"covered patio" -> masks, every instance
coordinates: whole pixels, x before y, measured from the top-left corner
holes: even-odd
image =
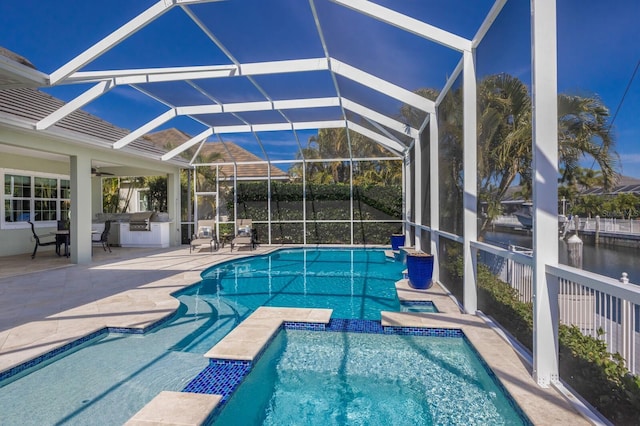
[[[178,273],[159,278],[160,285],[188,285],[205,264],[227,254],[224,250],[209,256],[183,257],[185,249],[180,247],[182,225],[196,226],[199,219],[215,219],[217,235],[223,234],[222,225],[234,226],[242,218],[252,219],[260,229],[261,251],[288,244],[315,245],[332,229],[346,245],[382,244],[367,238],[375,231],[384,236],[400,228],[409,247],[435,256],[434,280],[458,299],[461,314],[454,321],[474,323],[482,315],[479,297],[479,256],[487,254],[525,269],[530,281],[518,291],[524,300],[532,301],[533,326],[531,368],[513,380],[532,393],[531,383],[566,414],[566,402],[555,393],[566,391],[559,374],[559,326],[579,323],[576,318],[561,317],[559,302],[587,293],[624,305],[622,320],[604,319],[621,336],[607,342],[626,359],[631,371],[638,371],[640,360],[634,350],[639,320],[640,291],[607,278],[558,264],[558,6],[554,0],[504,1],[444,2],[430,9],[419,2],[398,4],[388,1],[344,0],[274,1],[150,0],[141,5],[119,0],[117,10],[128,17],[126,24],[117,15],[87,16],[87,25],[111,25],[92,45],[75,39],[71,48],[58,46],[61,57],[73,57],[45,73],[15,61],[0,59],[0,121],[0,150],[20,160],[46,158],[45,172],[69,178],[72,232],[72,266],[53,272],[91,270],[90,241],[77,230],[90,228],[92,213],[99,212],[99,180],[91,178],[90,169],[98,167],[117,173],[161,173],[168,177],[168,213],[173,219],[171,265],[185,262]],[[480,228],[479,166],[488,153],[477,149],[487,136],[483,114],[488,107],[479,102],[488,76],[511,77],[521,82],[531,114],[525,138],[530,139],[533,256],[513,252],[482,242]],[[225,161],[200,155],[211,144],[237,143],[261,161]],[[379,188],[367,193],[366,177],[376,173],[386,188],[398,177],[400,193],[386,196],[400,206],[398,214],[379,208]],[[177,146],[150,146],[144,135],[173,126],[192,138]],[[240,169],[266,164],[267,179],[243,192]],[[3,219],[0,240],[5,247],[18,236],[26,237],[25,224]],[[195,196],[184,216],[180,200],[180,169],[192,170],[188,193]],[[28,112],[36,87],[65,99],[65,103],[47,99],[47,108]],[[86,108],[102,112],[106,121],[121,119],[123,128],[113,128],[95,120],[76,127]],[[272,178],[273,166],[287,170],[290,185],[286,191]],[[125,261],[141,277],[138,265],[155,262],[154,255]],[[337,188],[335,198],[318,195],[321,184]],[[161,295],[160,312],[175,303]],[[135,112],[123,117],[113,113],[118,107]],[[0,164],[8,176],[14,172],[9,161]],[[603,317],[602,307],[586,315]],[[460,263],[460,280],[451,272]],[[129,266],[122,267],[122,277],[129,277]],[[18,254],[0,247],[0,255]],[[396,178],[382,172],[396,169]],[[595,327],[582,332],[595,336]]]

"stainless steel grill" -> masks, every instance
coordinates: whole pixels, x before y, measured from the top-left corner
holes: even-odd
[[[139,213],[132,213],[130,217],[130,222],[129,231],[151,231],[150,222],[150,218],[153,213],[151,212],[141,212]]]

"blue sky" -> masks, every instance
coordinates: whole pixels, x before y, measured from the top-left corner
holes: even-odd
[[[600,96],[613,113],[620,107],[613,128],[623,174],[640,178],[640,75],[636,76],[621,105],[622,97],[640,57],[640,2],[636,0],[616,0],[604,2],[576,0],[558,0],[559,68],[559,90],[571,94]],[[0,45],[27,57],[41,71],[50,73],[137,14],[154,4],[155,0],[111,0],[107,3],[77,0],[0,2]],[[370,24],[369,19],[325,0],[316,0],[319,16],[324,21],[325,36],[333,56],[411,90],[421,87],[442,87],[460,56],[441,46],[419,39],[381,23]],[[229,0],[191,8],[206,18],[206,23],[240,62],[322,56],[322,46],[312,23],[307,1],[261,1],[248,8],[249,0]],[[85,68],[92,69],[221,64],[229,63],[229,59],[207,39],[181,10],[174,9]],[[530,78],[529,25],[529,3],[521,0],[510,0],[477,53],[479,75],[505,71],[528,82]],[[430,1],[427,8],[423,0],[377,0],[380,4],[470,38],[493,3],[489,0],[464,0]],[[121,127],[134,129],[165,111],[166,107],[130,88],[118,88],[88,105],[85,109]],[[285,98],[304,95],[321,96],[332,87],[332,81],[320,73],[305,83],[291,76],[260,77],[260,84]],[[261,98],[246,81],[235,79],[222,87],[211,81],[211,89],[225,102],[252,101]],[[270,132],[259,135],[273,159],[292,158],[296,144],[291,134]],[[351,81],[338,81],[348,95],[362,102],[378,100],[382,96]],[[163,127],[179,127],[192,135],[202,131],[203,125],[181,117]],[[67,86],[49,91],[64,100],[69,100],[89,87]],[[184,88],[155,86],[153,90],[185,93]],[[230,135],[244,146],[251,135]],[[399,103],[386,99],[390,114],[399,108]],[[304,145],[312,132],[300,132],[300,142]],[[382,34],[385,42],[372,43],[374,36]],[[260,35],[275,28],[275,36],[267,38]],[[291,12],[296,19],[282,19]]]

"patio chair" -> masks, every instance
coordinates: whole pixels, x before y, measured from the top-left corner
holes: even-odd
[[[252,251],[255,245],[254,232],[252,226],[252,219],[238,219],[236,231],[236,237],[232,240],[231,245],[231,251],[233,251],[234,246],[241,245],[248,245]]]
[[[213,251],[215,246],[216,251],[218,248],[218,241],[216,237],[215,227],[216,221],[214,220],[199,220],[197,223],[198,226],[197,231],[192,237],[190,241],[190,253],[197,247],[205,244],[209,244],[211,253]]]
[[[57,241],[55,239],[51,241],[47,241],[45,242],[41,241],[39,236],[36,234],[34,225],[31,221],[26,222],[30,224],[33,235],[34,241],[35,239],[35,245],[34,250],[31,256],[32,260],[35,257],[38,247],[56,245]]]
[[[105,223],[104,228],[101,234],[97,238],[92,235],[92,245],[101,245],[105,252],[108,250],[111,254],[111,249],[108,243],[108,241],[111,225],[111,220],[106,220]]]

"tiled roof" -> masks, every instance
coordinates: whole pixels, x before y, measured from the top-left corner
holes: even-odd
[[[0,47],[0,56],[6,57],[7,58],[13,61],[21,64],[33,69],[37,69],[36,68],[29,60],[24,57],[13,52],[1,46]]]
[[[219,158],[210,162],[215,163],[240,163],[265,161],[255,155],[232,142],[206,142],[199,153],[202,158],[206,158],[213,154],[219,156]],[[160,147],[167,149],[174,147],[191,139],[192,137],[174,128],[165,130],[145,135],[143,138]],[[241,179],[267,178],[268,174],[268,165],[266,162],[262,164],[239,164],[237,167],[237,177]],[[288,174],[277,167],[271,165],[271,179],[284,179],[288,178]],[[234,167],[228,164],[221,166],[221,173],[228,177],[233,176]]]
[[[10,116],[32,121],[34,124],[63,106],[64,102],[34,88],[12,88],[0,90],[0,114],[4,113]],[[110,147],[115,142],[127,135],[129,131],[115,126],[82,110],[76,110],[58,122],[54,127],[60,129],[88,136],[99,142],[104,142],[104,147]],[[139,138],[123,149],[123,151],[159,160],[166,150],[143,139]],[[183,161],[177,159],[174,163]]]

